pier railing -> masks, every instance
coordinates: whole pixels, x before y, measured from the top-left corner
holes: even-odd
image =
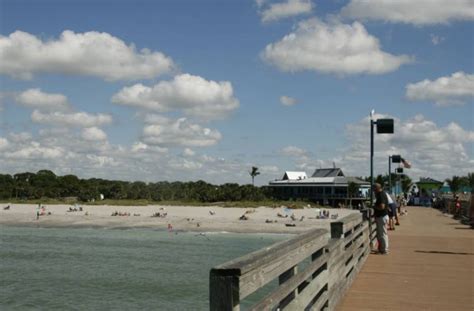
[[[333,310],[340,299],[349,287],[369,254],[373,231],[368,211],[358,214],[353,214],[331,223],[331,233],[323,229],[316,229],[300,234],[293,238],[270,246],[213,268],[210,272],[210,310],[240,310],[240,305],[242,300],[272,281],[278,280],[278,286],[250,308],[250,310]]]

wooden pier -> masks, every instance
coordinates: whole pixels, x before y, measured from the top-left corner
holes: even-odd
[[[390,254],[385,256],[377,255],[370,255],[364,266],[337,309],[338,311],[371,310],[474,310],[474,230],[435,209],[420,207],[407,207],[408,215],[400,217],[401,225],[394,231],[389,231],[390,245]]]
[[[279,286],[250,308],[250,310],[302,310],[311,309],[318,310],[324,308],[333,310],[350,285],[365,261],[370,251],[369,243],[371,232],[371,224],[363,214],[351,214],[338,221],[331,223],[331,232],[321,229],[315,229],[271,246],[213,268],[210,273],[210,310],[240,310],[240,301],[274,280],[278,280]],[[304,261],[310,262],[304,265]]]
[[[474,310],[474,230],[435,209],[420,207],[407,207],[408,215],[401,217],[401,225],[394,231],[389,231],[390,251],[389,255],[369,255],[375,236],[375,226],[367,211],[351,215],[331,224],[331,232],[321,229],[316,229],[213,268],[210,273],[210,310],[240,310],[241,301],[270,282],[278,281],[278,286],[248,309],[253,310]]]

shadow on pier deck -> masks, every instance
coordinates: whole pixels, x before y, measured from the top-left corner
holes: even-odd
[[[390,255],[370,255],[349,290],[338,305],[337,311],[362,310],[474,310],[474,230],[466,226],[434,209],[419,207],[408,207],[408,216],[401,216],[401,226],[394,231],[389,231],[390,245]]]

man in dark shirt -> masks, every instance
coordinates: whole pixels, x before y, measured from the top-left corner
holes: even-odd
[[[388,214],[388,201],[387,194],[383,190],[382,186],[378,183],[374,185],[374,189],[376,201],[374,207],[374,214],[376,223],[378,246],[378,253],[383,254],[387,254],[389,244],[387,230],[387,224],[389,219]]]

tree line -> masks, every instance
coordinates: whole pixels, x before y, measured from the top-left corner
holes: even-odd
[[[193,201],[206,203],[228,201],[259,201],[273,198],[270,188],[265,186],[257,187],[250,185],[240,185],[236,183],[228,183],[220,185],[214,185],[201,180],[193,182],[172,182],[162,181],[154,183],[147,183],[139,181],[132,182],[115,180],[109,180],[96,178],[82,179],[74,175],[57,176],[51,170],[41,170],[36,173],[26,172],[12,175],[6,174],[0,174],[0,199],[32,200],[45,198],[58,199],[74,197],[83,202],[98,200],[102,194],[106,199],[117,200],[137,200],[141,199],[153,201]]]
[[[271,187],[266,186],[256,187],[250,184],[242,185],[235,183],[228,183],[220,185],[211,184],[201,180],[193,182],[171,182],[163,181],[152,183],[147,183],[139,181],[132,182],[115,180],[109,180],[96,178],[82,179],[74,175],[57,176],[51,170],[41,170],[36,173],[26,172],[12,175],[6,174],[0,174],[0,199],[5,200],[13,199],[20,200],[32,200],[46,198],[54,199],[75,198],[83,202],[98,200],[102,194],[105,199],[116,200],[180,201],[187,202],[201,202],[205,203],[222,202],[276,200]],[[465,176],[455,176],[445,180],[455,194],[465,185],[474,189],[474,173],[470,173]],[[413,181],[407,176],[392,174],[391,178],[393,183],[398,179],[401,183],[403,192],[407,192]],[[388,184],[388,175],[380,175],[375,178],[375,182],[382,184]],[[349,185],[347,194],[354,196],[358,189],[356,185]],[[252,174],[258,171],[254,170],[248,173],[253,177],[259,174]],[[363,178],[370,182],[370,177]]]
[[[470,187],[472,192],[474,189],[474,173],[468,173],[467,176],[454,176],[445,180],[449,186],[453,194],[455,194],[459,192],[463,187]]]

